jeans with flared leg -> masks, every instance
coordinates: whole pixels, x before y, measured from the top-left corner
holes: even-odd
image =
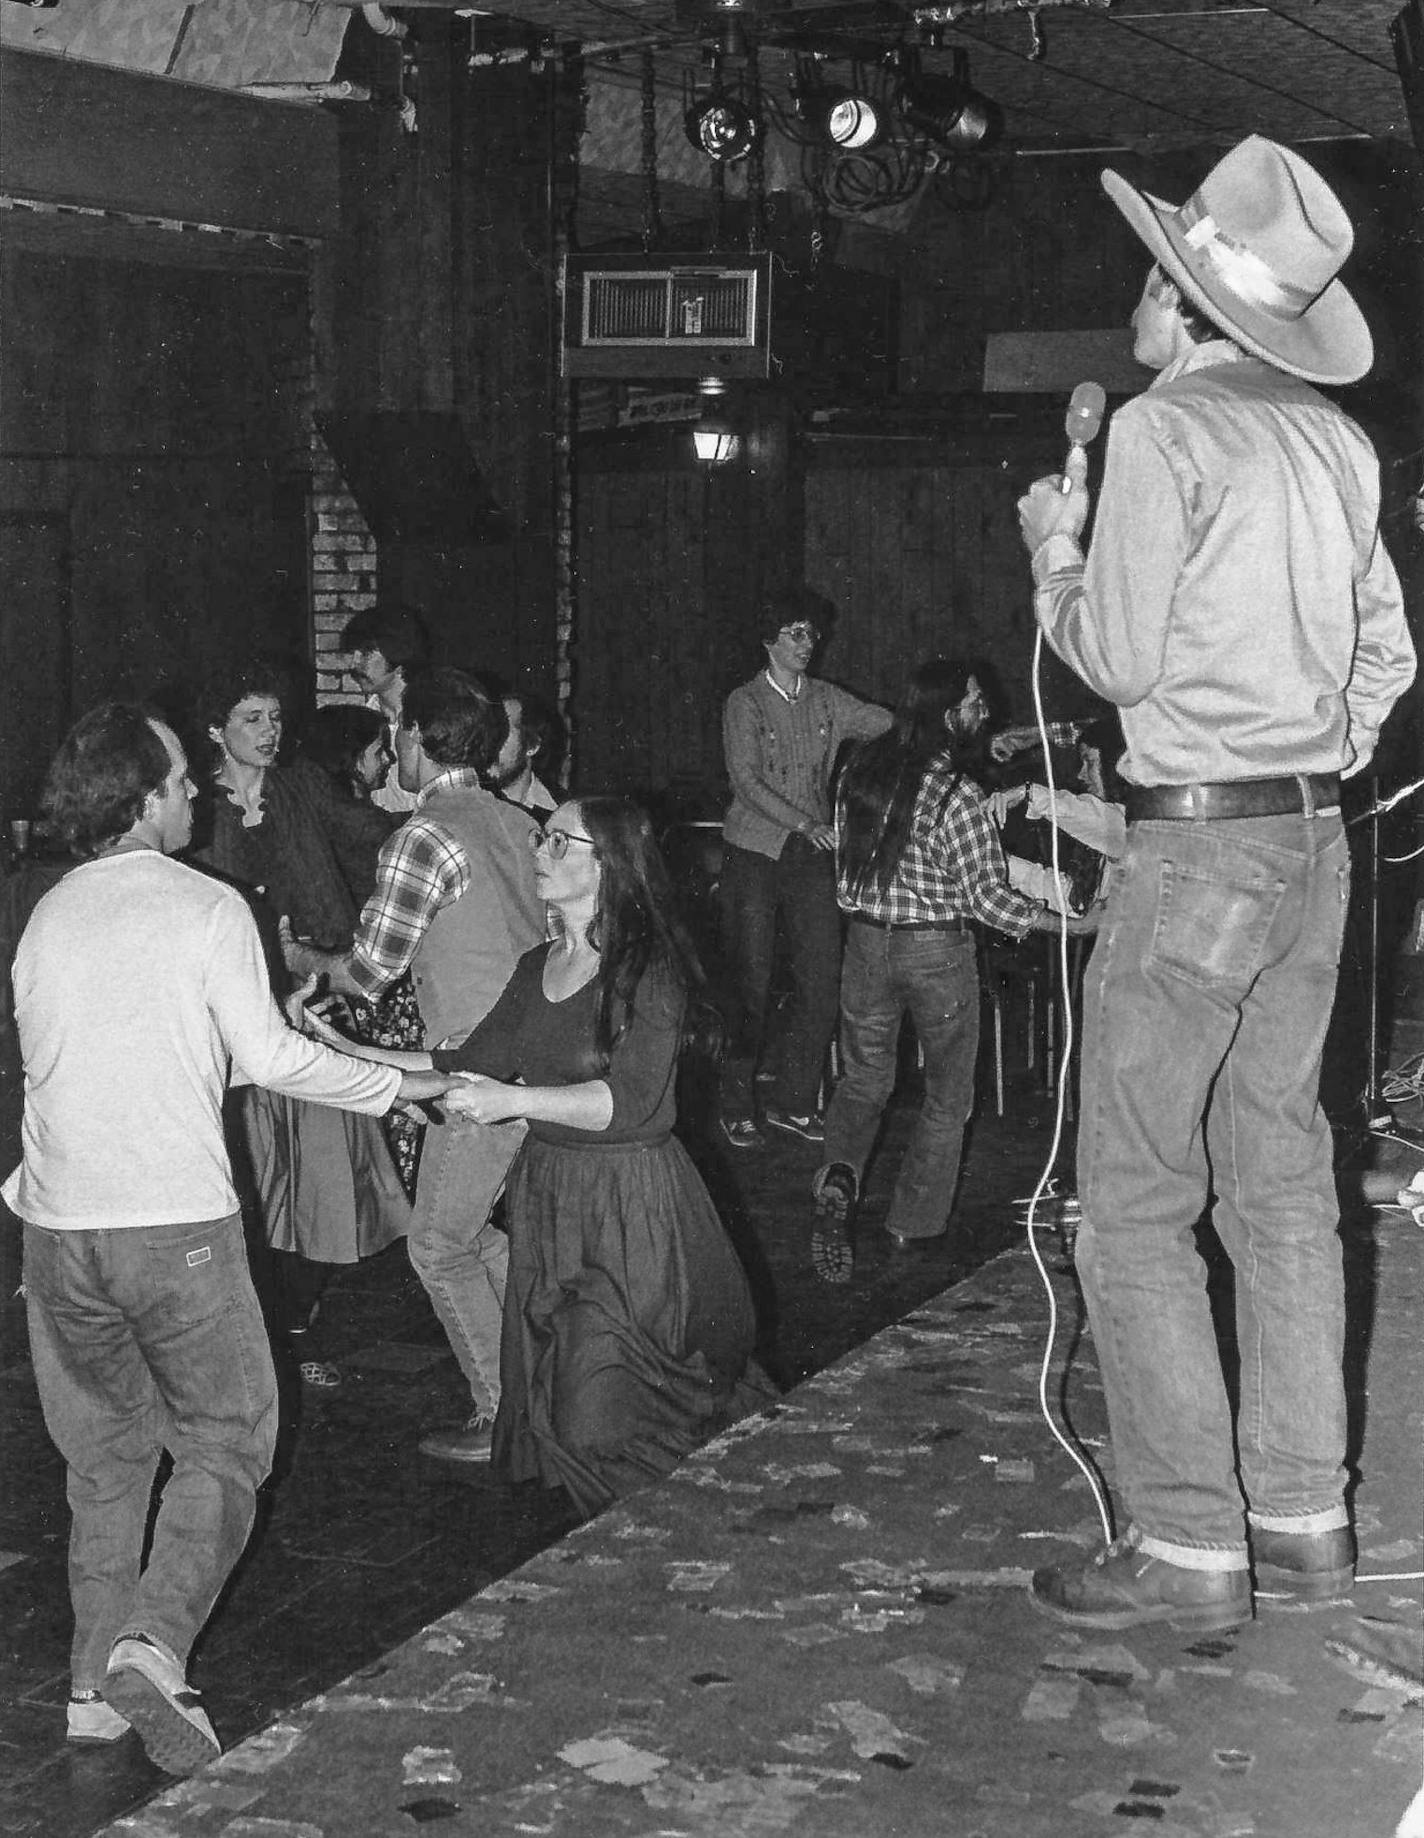
[[[898,1039],[905,1016],[912,1020],[923,1058],[924,1091],[921,1106],[897,1178],[885,1229],[907,1238],[935,1237],[945,1230],[960,1165],[964,1131],[972,1109],[979,1030],[980,999],[974,938],[963,931],[891,931],[853,921],[848,927],[841,990],[842,1075],[827,1113],[824,1166],[839,1161],[852,1167],[860,1185],[895,1083]]]
[[[408,1258],[426,1290],[470,1388],[474,1412],[492,1418],[498,1406],[501,1327],[508,1258],[508,1237],[491,1223],[490,1215],[527,1128],[518,1120],[491,1126],[463,1120],[427,1126],[408,1237]]]
[[[768,1054],[776,1075],[769,1098],[798,1117],[816,1110],[835,1019],[841,950],[841,920],[837,904],[834,856],[793,833],[778,858],[727,845],[720,888],[722,954],[727,976],[726,1000],[729,1044],[722,1108],[729,1115],[750,1115],[753,1107],[752,1081],[759,1059]],[[770,1046],[767,1040],[771,989],[778,924],[786,939],[792,986],[780,1040]]]

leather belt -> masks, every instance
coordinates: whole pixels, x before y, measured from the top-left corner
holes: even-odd
[[[1338,805],[1341,792],[1338,774],[1303,774],[1287,777],[1168,786],[1127,787],[1125,805],[1128,823],[1145,820],[1201,821],[1290,814],[1312,815],[1322,808]]]
[[[961,916],[940,920],[908,921],[884,921],[862,913],[851,913],[850,923],[866,926],[879,931],[895,933],[916,932],[961,933],[969,931],[971,922]]]

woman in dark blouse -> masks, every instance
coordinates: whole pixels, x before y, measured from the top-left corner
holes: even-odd
[[[274,1312],[305,1386],[321,1392],[339,1386],[342,1374],[321,1350],[313,1323],[333,1268],[374,1254],[408,1231],[410,1207],[380,1121],[243,1085],[231,1103],[230,1120],[238,1130],[239,1165],[250,1179],[251,1198],[272,1252]],[[289,980],[277,941],[278,920],[286,915],[297,933],[339,947],[351,938],[358,909],[318,811],[299,777],[277,764],[283,726],[283,674],[262,657],[240,659],[215,673],[204,687],[200,715],[214,751],[199,839],[189,860],[242,889],[259,924],[279,1001],[288,994]]]
[[[536,880],[550,913],[553,940],[524,955],[494,1009],[460,1047],[434,1053],[433,1063],[472,1075],[443,1101],[449,1113],[491,1124],[522,1118],[530,1127],[507,1184],[510,1250],[501,1353],[502,1396],[493,1441],[493,1464],[508,1479],[562,1484],[586,1514],[670,1468],[707,1436],[774,1395],[751,1358],[755,1327],[748,1284],[700,1177],[674,1134],[676,1073],[690,1002],[701,989],[701,971],[672,908],[667,876],[645,811],[619,798],[592,798],[564,803],[536,836]],[[433,1057],[357,1050],[397,1065],[429,1066]]]

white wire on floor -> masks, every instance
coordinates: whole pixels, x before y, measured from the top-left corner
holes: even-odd
[[[1111,1509],[1095,1471],[1077,1443],[1066,1417],[1061,1429],[1051,1407],[1048,1388],[1058,1328],[1058,1306],[1054,1288],[1037,1243],[1037,1208],[1053,1179],[1053,1171],[1062,1142],[1074,1031],[1066,904],[1060,896],[1060,922],[1057,936],[1060,983],[1063,995],[1063,1031],[1057,1079],[1054,1125],[1047,1156],[1029,1203],[1026,1224],[1027,1244],[1049,1302],[1049,1328],[1038,1380],[1039,1408],[1054,1439],[1079,1469],[1088,1483],[1102,1524],[1105,1544],[1113,1541]],[[1056,807],[1056,792],[1040,680],[1043,638],[1041,630],[1036,634],[1031,676],[1035,716],[1043,752],[1049,804],[1051,887],[1061,888]]]

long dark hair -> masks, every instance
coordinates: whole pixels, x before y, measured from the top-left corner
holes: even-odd
[[[929,763],[954,747],[944,716],[964,700],[975,667],[965,662],[935,658],[919,664],[909,679],[888,731],[856,748],[843,773],[839,790],[840,820],[838,842],[839,863],[851,896],[886,892],[907,843],[913,812]]]
[[[357,771],[358,762],[369,747],[384,736],[386,724],[383,717],[373,709],[357,704],[329,704],[315,709],[303,730],[300,742],[300,754],[323,769],[346,796],[361,802],[369,801],[369,793]]]
[[[647,811],[629,799],[606,795],[576,799],[580,818],[596,848],[601,867],[599,893],[589,939],[600,952],[594,1045],[605,1070],[614,1047],[630,1027],[640,987],[651,973],[667,980],[684,1001],[683,1045],[714,1046],[718,1026],[706,997],[706,978],[690,938],[676,910],[671,883]]]

